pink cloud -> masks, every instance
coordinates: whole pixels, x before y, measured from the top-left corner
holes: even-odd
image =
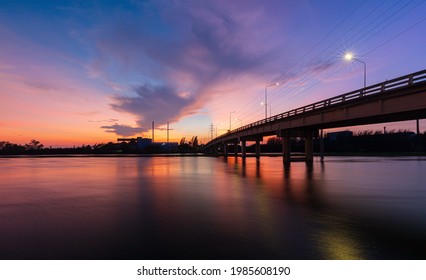
[[[131,136],[138,134],[139,134],[142,132],[141,128],[137,127],[133,127],[126,125],[114,124],[112,125],[102,126],[101,128],[105,129],[106,132],[110,133],[114,133],[114,134],[126,137]]]
[[[284,17],[272,24],[270,17],[271,13],[276,13],[275,9],[283,5],[279,0],[274,7],[255,1],[245,1],[244,5],[227,1],[208,2],[188,1],[174,3],[155,1],[141,6],[135,17],[128,14],[114,13],[109,20],[93,30],[95,45],[95,57],[89,67],[91,73],[120,88],[121,95],[113,95],[111,107],[120,112],[126,112],[134,115],[141,129],[150,129],[145,124],[153,120],[161,125],[168,121],[176,121],[197,112],[224,88],[224,84],[230,85],[230,79],[234,80],[234,87],[248,76],[256,77],[260,80],[268,80],[277,73],[282,57],[278,58],[272,54],[282,47],[284,37],[276,35],[285,32],[288,19]],[[282,56],[289,55],[282,52]]]

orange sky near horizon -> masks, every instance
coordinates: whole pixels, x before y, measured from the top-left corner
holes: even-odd
[[[184,137],[189,140],[196,135],[202,144],[210,140],[212,124],[214,136],[264,118],[265,86],[278,81],[278,86],[267,87],[268,110],[274,115],[324,99],[361,88],[363,84],[363,68],[360,62],[345,62],[341,56],[348,50],[367,64],[367,86],[424,69],[426,64],[426,37],[422,35],[426,25],[426,3],[419,1],[401,3],[345,1],[302,1],[292,2],[273,0],[267,2],[250,0],[243,6],[230,1],[183,1],[179,4],[148,0],[143,4],[131,1],[105,2],[103,6],[90,3],[78,4],[65,0],[60,3],[8,2],[0,7],[0,127],[0,140],[20,144],[36,139],[47,147],[69,147],[110,142],[115,142],[117,138],[141,136],[151,138],[151,122],[155,122],[155,141],[167,141],[166,123],[170,121],[170,141],[177,142]],[[347,128],[339,128],[332,130],[381,130],[416,129],[414,121]],[[421,132],[426,130],[421,120]]]

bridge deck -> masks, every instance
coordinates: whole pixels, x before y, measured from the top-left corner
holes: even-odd
[[[206,148],[226,142],[233,142],[241,140],[254,140],[264,136],[273,135],[281,135],[283,131],[293,131],[309,129],[315,129],[367,124],[416,119],[426,117],[426,70],[422,70],[414,73],[350,92],[317,102],[257,121],[231,131],[214,139],[205,145]]]

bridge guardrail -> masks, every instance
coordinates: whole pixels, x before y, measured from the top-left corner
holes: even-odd
[[[250,128],[282,119],[302,114],[327,107],[347,102],[351,102],[358,99],[378,94],[382,94],[392,90],[415,85],[426,81],[426,69],[424,70],[390,80],[353,91],[317,102],[301,107],[264,119],[242,126],[227,133],[219,136],[209,142],[206,146],[211,142],[219,139],[233,133],[245,130]]]

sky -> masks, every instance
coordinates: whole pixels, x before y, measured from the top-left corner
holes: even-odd
[[[357,61],[347,62],[342,57],[348,50],[367,65],[367,86],[425,69],[426,63],[426,0],[317,1],[257,0],[232,1],[226,0],[204,1],[197,0],[61,1],[35,1],[1,0],[0,6],[0,140],[21,144],[37,139],[47,146],[72,146],[110,142],[122,137],[151,137],[151,125],[155,122],[155,141],[166,141],[166,124],[170,124],[170,141],[197,136],[204,144],[212,137],[265,117],[265,86],[267,93],[267,113],[277,114],[330,97],[361,88],[363,84],[363,65]],[[414,122],[384,124],[388,129],[415,129]],[[426,130],[426,122],[421,122],[421,131]],[[373,128],[366,126],[354,128],[359,130]]]

